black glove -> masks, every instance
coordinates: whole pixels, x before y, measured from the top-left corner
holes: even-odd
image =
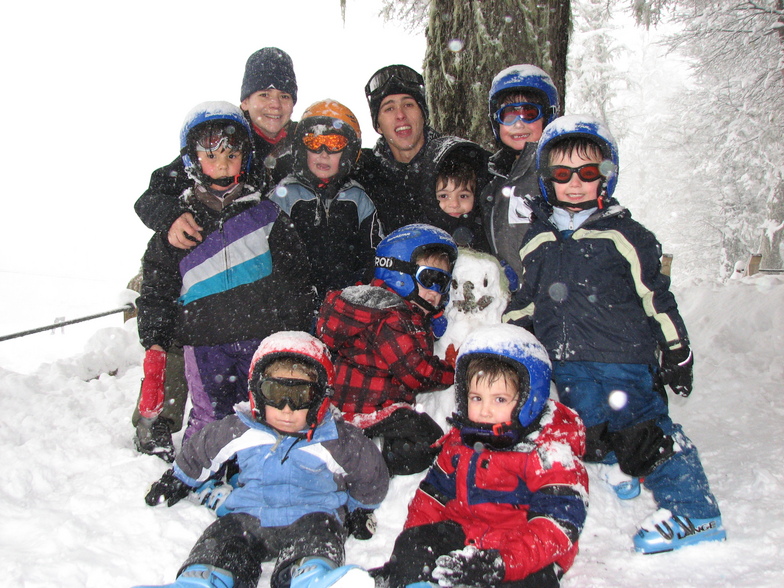
[[[153,483],[145,498],[145,502],[150,506],[156,506],[160,504],[165,500],[169,508],[188,495],[192,488],[174,476],[173,469],[169,469],[162,475],[161,479]]]
[[[345,524],[349,534],[360,540],[366,540],[371,538],[374,534],[377,527],[377,520],[373,510],[358,508],[348,514]]]
[[[446,555],[439,556],[436,561],[437,566],[432,573],[433,578],[438,581],[439,586],[444,587],[464,586],[481,588],[487,586],[494,586],[500,583],[505,575],[504,564],[499,552],[493,549],[489,550],[480,550],[470,545],[460,550],[456,550]]]
[[[663,349],[662,353],[660,374],[662,382],[670,387],[673,392],[684,397],[688,397],[692,391],[693,381],[693,357],[689,346],[684,344],[679,349]]]

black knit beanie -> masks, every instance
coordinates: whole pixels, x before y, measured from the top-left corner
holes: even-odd
[[[247,61],[243,78],[240,101],[244,100],[254,93],[263,90],[273,88],[291,95],[295,104],[297,100],[297,82],[291,58],[286,52],[274,47],[265,47],[252,54]]]

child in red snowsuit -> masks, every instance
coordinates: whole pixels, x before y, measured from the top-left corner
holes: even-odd
[[[448,387],[453,381],[453,366],[434,355],[434,340],[429,317],[441,307],[451,281],[451,269],[457,255],[457,247],[447,232],[428,225],[417,224],[404,227],[391,233],[377,246],[375,277],[371,284],[330,292],[322,305],[315,333],[332,350],[336,372],[334,403],[343,413],[346,420],[363,429],[367,437],[383,437],[382,452],[391,474],[410,474],[422,471],[430,465],[436,452],[431,446],[444,433],[429,415],[414,410],[415,394]]]
[[[390,562],[372,573],[387,578],[392,588],[417,582],[440,581],[443,586],[557,587],[563,573],[571,566],[578,550],[577,541],[585,520],[588,477],[580,458],[585,448],[585,428],[576,413],[549,398],[551,364],[542,345],[524,329],[510,325],[497,325],[476,330],[462,345],[457,359],[455,382],[457,409],[437,460],[423,480],[410,505],[404,531],[398,536]]]

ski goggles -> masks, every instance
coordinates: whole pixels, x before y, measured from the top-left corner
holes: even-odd
[[[242,150],[245,141],[243,136],[236,132],[235,126],[227,126],[219,129],[207,129],[197,136],[196,143],[196,150],[206,152],[217,151],[223,148],[233,151],[237,151]]]
[[[424,93],[424,80],[422,76],[411,68],[401,65],[391,65],[375,73],[365,86],[365,92],[366,98],[370,99],[372,95],[382,88],[392,80],[396,80],[400,82],[405,86],[413,86],[418,87]]]
[[[338,153],[344,150],[348,145],[349,141],[347,137],[337,134],[322,134],[318,135],[309,133],[303,136],[303,143],[308,150],[316,153],[321,152],[324,148],[329,153]]]
[[[288,404],[293,410],[309,409],[319,392],[319,383],[299,379],[279,378],[273,378],[265,377],[260,380],[258,390],[264,404],[282,410]]]
[[[453,277],[450,273],[438,268],[427,266],[419,266],[414,275],[416,282],[425,288],[436,292],[442,295],[447,294]]]
[[[571,179],[573,174],[577,174],[579,179],[585,182],[593,182],[603,177],[600,168],[600,164],[592,163],[575,168],[564,166],[550,166],[548,169],[548,179],[556,183],[563,184],[568,183]]]
[[[506,126],[510,126],[519,121],[526,123],[531,123],[543,118],[543,110],[541,106],[537,104],[528,102],[518,102],[504,105],[495,112],[494,117],[495,121]]]

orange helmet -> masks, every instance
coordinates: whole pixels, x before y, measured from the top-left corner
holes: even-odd
[[[341,160],[341,176],[345,177],[353,164],[359,157],[361,145],[361,132],[359,122],[351,110],[342,104],[332,99],[326,99],[315,102],[306,108],[296,129],[294,139],[295,161],[294,166],[296,171],[300,172],[307,169],[305,154],[307,150],[305,144],[306,137],[318,145],[323,144],[331,151],[330,145],[317,139],[323,135],[338,135],[346,138],[349,142],[340,148],[343,153]]]

